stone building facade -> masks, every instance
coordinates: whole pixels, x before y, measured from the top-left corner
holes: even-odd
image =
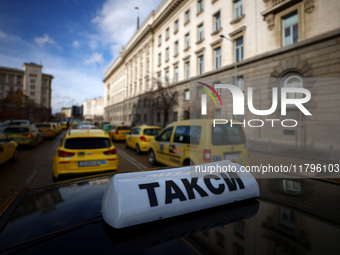
[[[296,119],[299,125],[293,128],[287,128],[280,126],[276,128],[269,127],[253,128],[245,125],[248,139],[313,148],[317,147],[327,150],[331,148],[340,150],[340,137],[338,131],[340,127],[339,104],[340,88],[339,84],[340,72],[340,2],[335,0],[326,1],[316,0],[295,1],[291,0],[206,0],[170,1],[164,0],[156,10],[149,16],[127,44],[121,50],[119,56],[105,74],[104,119],[114,123],[150,124],[161,125],[174,121],[189,118],[199,105],[200,95],[191,88],[198,81],[206,81],[212,85],[220,83],[230,83],[239,87],[247,98],[248,88],[253,88],[253,104],[256,109],[270,109],[273,97],[272,88],[292,87],[308,89],[312,95],[311,100],[304,105],[313,115],[304,117],[298,109],[287,109],[286,119]],[[267,116],[255,116],[245,107],[244,116],[233,116],[232,111],[232,101],[230,93],[224,90],[219,92],[226,97],[222,108],[218,104],[211,114],[216,118],[235,118],[242,121],[252,119],[283,119],[277,112]],[[169,106],[169,112],[166,117],[157,103],[162,87],[177,92],[175,103]],[[302,95],[290,94],[291,98],[298,98]],[[211,109],[212,104],[207,105]]]
[[[51,114],[51,101],[52,85],[53,75],[42,73],[43,66],[32,63],[23,63],[23,70],[4,67],[0,67],[0,103],[2,110],[0,118],[4,120],[10,118],[26,118],[32,121],[49,121]]]

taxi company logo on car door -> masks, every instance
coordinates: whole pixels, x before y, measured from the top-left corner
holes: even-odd
[[[201,113],[202,115],[206,115],[207,113],[207,103],[206,94],[202,94],[201,99]],[[220,102],[220,103],[222,107],[222,102],[220,97],[215,89],[211,86],[207,84],[201,82],[197,82],[197,83],[207,87],[208,88],[216,95]],[[212,94],[206,89],[201,87],[198,87],[198,89],[200,89],[208,94],[213,100],[215,104],[215,106],[217,105],[216,101]]]

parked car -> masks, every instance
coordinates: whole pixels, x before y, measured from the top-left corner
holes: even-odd
[[[67,121],[61,121],[61,125],[63,130],[67,130],[68,128]]]
[[[1,164],[9,160],[13,162],[14,162],[17,160],[18,154],[17,150],[18,144],[14,141],[9,139],[5,134],[1,133],[0,134],[0,164]]]
[[[62,131],[61,127],[59,127],[57,122],[51,122],[52,126],[53,126],[57,136],[58,135],[62,132]]]
[[[137,126],[132,128],[130,133],[126,135],[125,147],[127,148],[129,147],[136,150],[136,153],[139,154],[142,152],[146,152],[149,151],[150,145],[150,144],[154,139],[156,135],[158,135],[161,130],[161,128],[157,126],[148,126],[144,125],[146,126]]]
[[[126,134],[130,133],[132,127],[129,125],[117,125],[113,130],[109,131],[110,139],[111,137],[112,141],[125,141],[126,137]]]
[[[118,157],[116,149],[109,137],[109,136],[105,131],[97,129],[69,129],[64,138],[60,146],[56,150],[53,161],[53,176],[56,180],[62,175],[72,175],[85,174],[98,173],[106,171],[111,171],[118,172]]]
[[[54,138],[56,135],[57,134],[54,126],[52,123],[37,123],[36,126],[41,134],[42,134],[44,138]]]
[[[38,145],[39,144],[43,142],[43,136],[39,131],[37,127],[33,125],[12,125],[8,127],[4,130],[4,132],[8,138],[15,140],[19,145],[28,145],[33,147],[37,147]]]
[[[4,130],[7,127],[11,125],[30,125],[30,121],[28,120],[8,120],[4,121],[4,122],[0,124],[0,132]]]
[[[237,124],[231,127],[230,124],[219,124],[213,127],[213,120],[202,119],[200,120],[185,120],[172,123],[162,130],[161,134],[156,136],[154,141],[151,142],[149,152],[149,163],[154,164],[158,162],[168,166],[178,166],[196,164],[200,164],[224,160],[228,160],[243,165],[248,165],[248,149],[246,137],[242,125]]]
[[[107,132],[107,133],[112,130],[117,126],[115,125],[110,124],[106,124],[103,126],[103,130]]]

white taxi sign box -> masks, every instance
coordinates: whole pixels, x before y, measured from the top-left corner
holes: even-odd
[[[260,195],[258,183],[250,173],[241,171],[241,166],[227,160],[214,163],[205,164],[199,166],[213,166],[218,163],[221,166],[233,165],[234,172],[206,173],[193,173],[193,167],[184,167],[164,170],[148,171],[130,173],[116,174],[112,179],[105,192],[102,202],[102,215],[105,222],[115,228],[122,228],[185,214],[256,197]]]

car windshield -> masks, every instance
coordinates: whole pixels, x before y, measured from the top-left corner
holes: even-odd
[[[10,128],[6,128],[4,131],[4,133],[24,133],[29,131],[29,129],[24,127],[8,127]]]
[[[49,128],[50,126],[50,124],[36,124],[36,127],[39,128],[44,128],[42,127]]]
[[[231,127],[230,125],[216,125],[214,128],[212,125],[212,144],[215,145],[227,145],[240,144],[244,144],[245,142],[245,138],[244,134],[240,125],[235,125]]]
[[[96,138],[90,137],[92,138],[72,138],[66,139],[64,147],[67,149],[92,149],[107,148],[111,147],[111,144],[109,139],[107,138]]]
[[[144,131],[144,135],[148,135],[153,136],[158,135],[160,133],[160,129],[145,129]]]

